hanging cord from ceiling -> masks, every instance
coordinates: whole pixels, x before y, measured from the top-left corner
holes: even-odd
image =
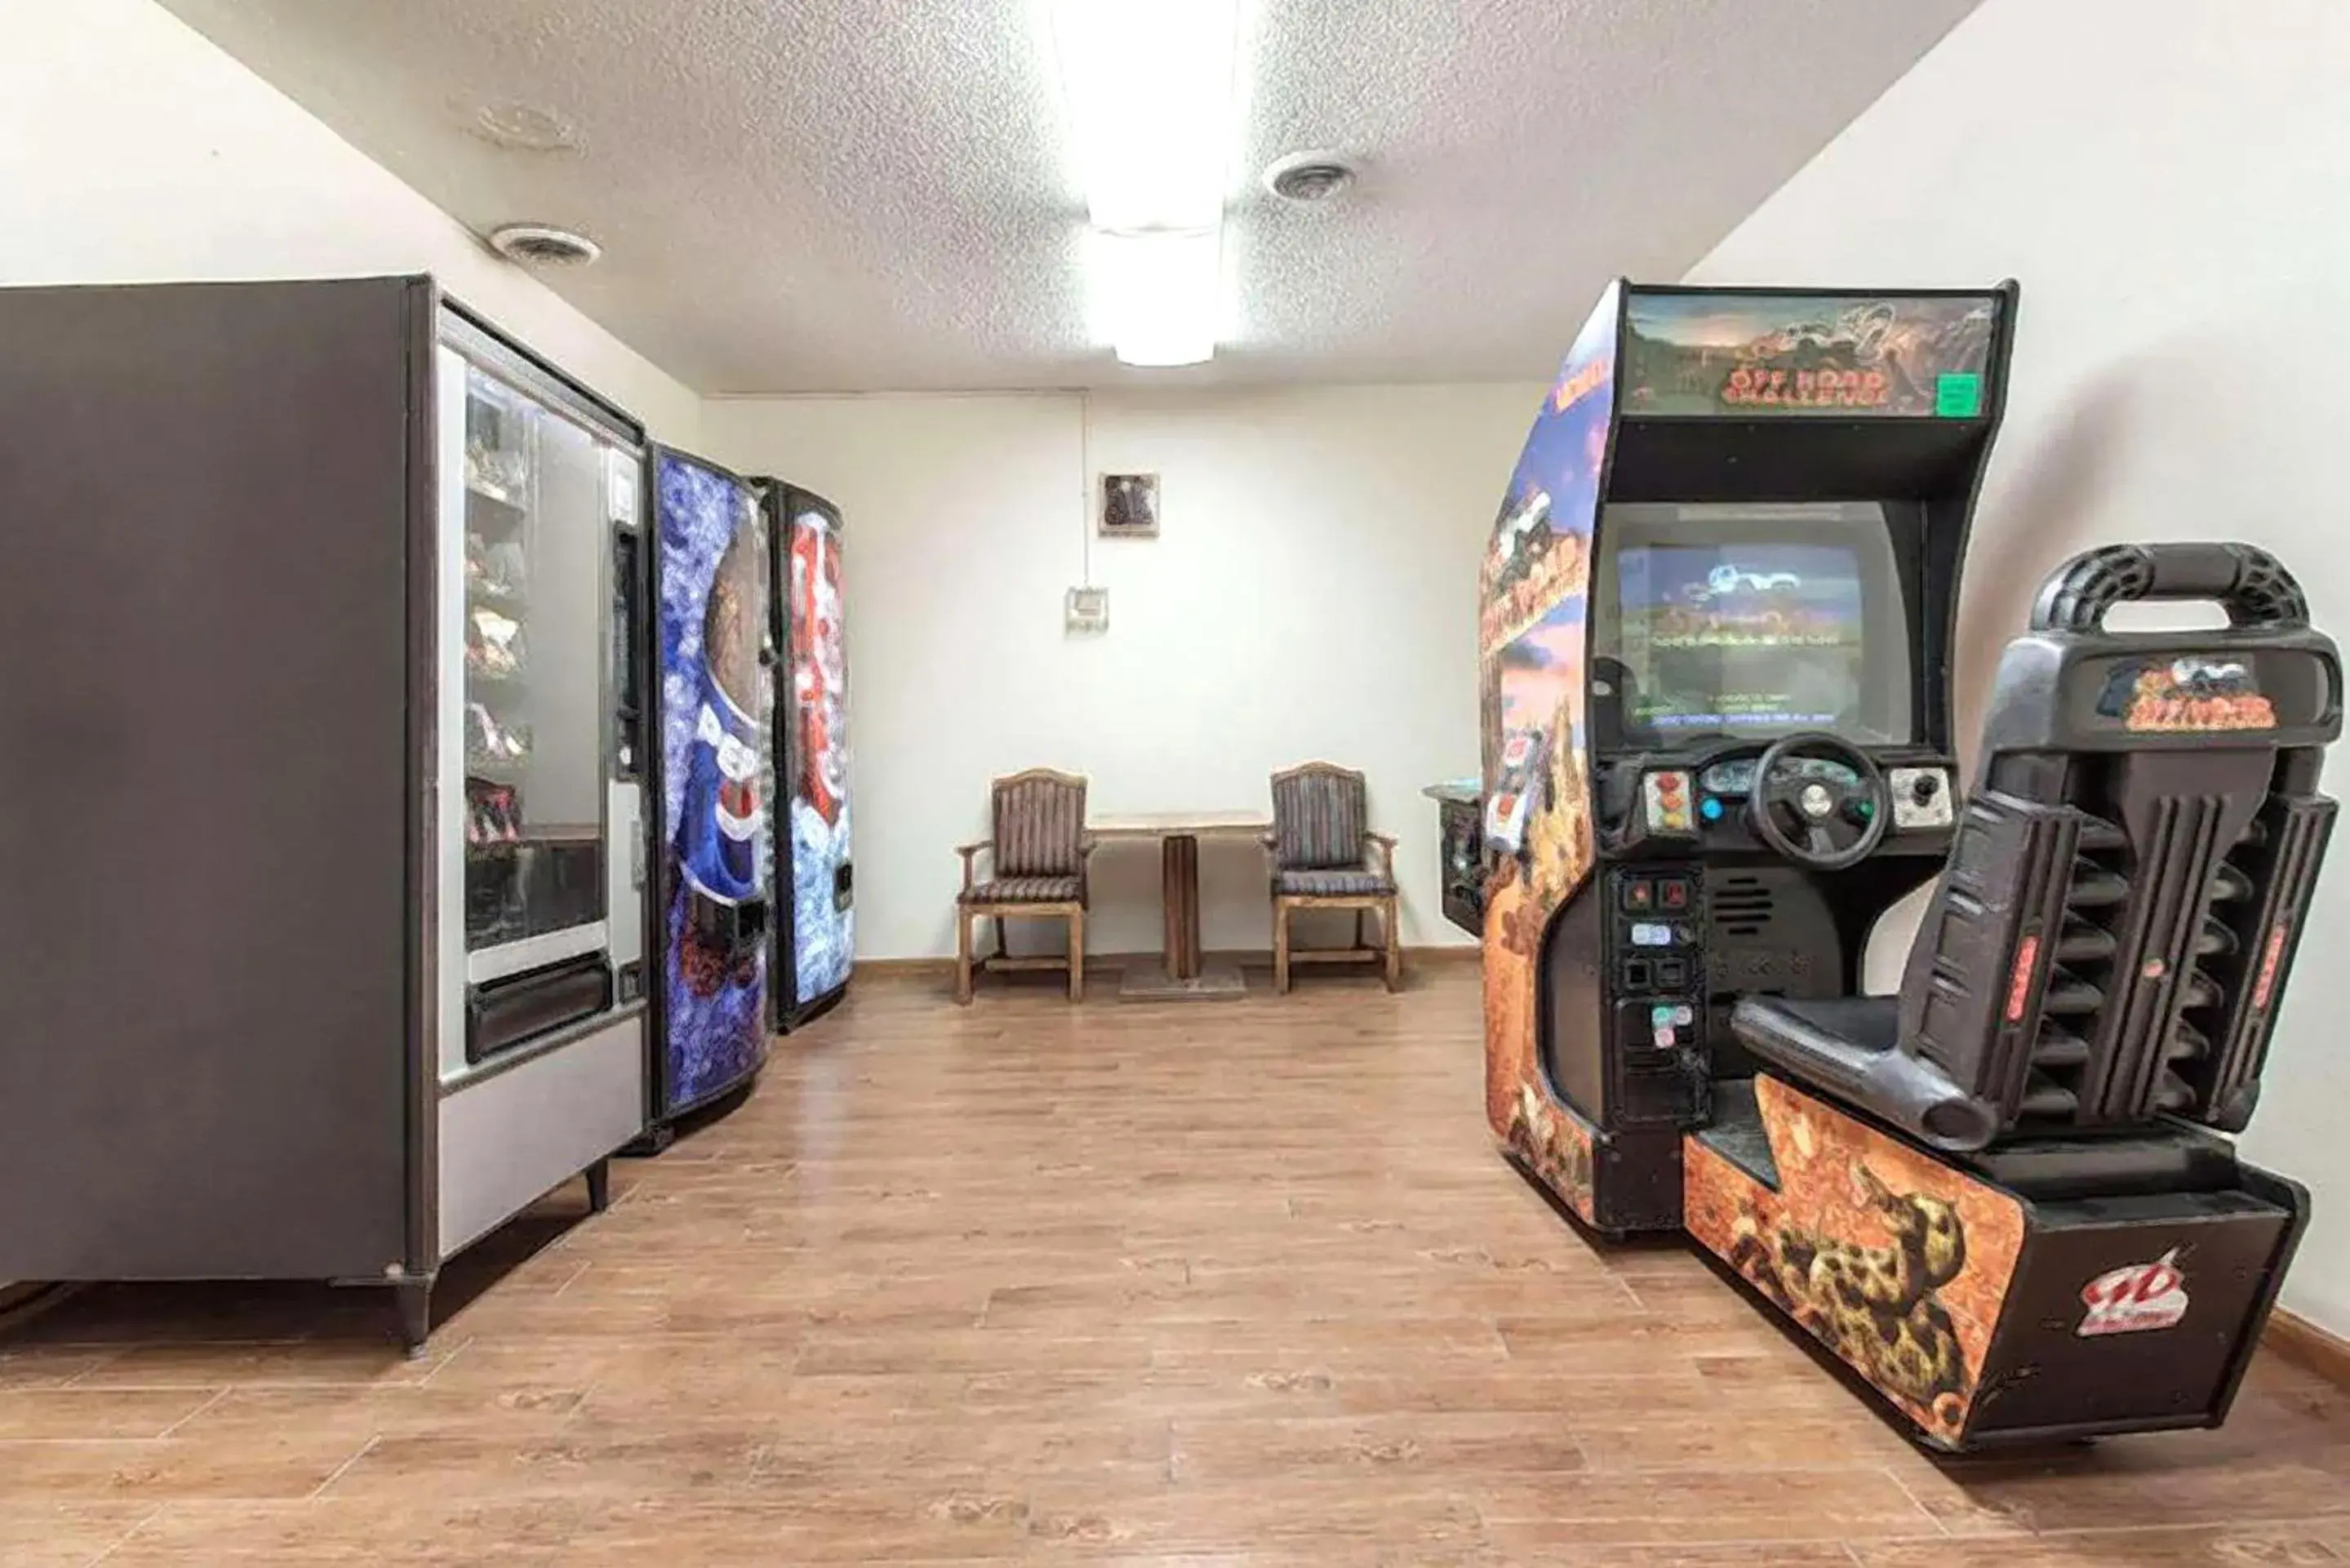
[[[1091,544],[1094,533],[1094,486],[1090,461],[1090,395],[1088,390],[1079,388],[1077,394],[1080,421],[1080,469],[1078,489],[1080,504],[1082,587],[1094,587],[1091,576]]]

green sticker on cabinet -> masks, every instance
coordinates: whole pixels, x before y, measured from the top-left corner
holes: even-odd
[[[1982,378],[1980,373],[1942,373],[1937,381],[1936,411],[1939,418],[1974,418],[1981,411]]]

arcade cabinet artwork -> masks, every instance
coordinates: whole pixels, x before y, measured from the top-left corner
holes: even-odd
[[[1537,950],[1553,917],[1589,874],[1592,858],[1585,703],[1586,611],[1594,524],[1612,412],[1617,294],[1611,291],[1577,338],[1523,454],[1482,567],[1481,638],[1486,814],[1482,841],[1492,866],[1483,909],[1488,1116],[1513,1151],[1587,1221],[1592,1221],[1592,1143],[1586,1123],[1544,1091],[1534,1063]]]
[[[2273,1018],[2334,812],[2315,781],[2341,725],[2339,660],[2282,566],[2246,545],[2108,546],[2061,567],[2001,663],[1972,788],[1960,796],[1950,721],[1950,645],[1969,520],[2002,402],[2016,294],[1734,292],[1617,285],[1580,336],[1526,445],[1482,567],[1487,1118],[1509,1157],[1601,1236],[1684,1230],[1754,1294],[1835,1355],[1929,1446],[1951,1450],[2221,1422],[2307,1219],[2303,1189],[2241,1162],[2227,1137],[2251,1118]],[[1936,882],[1898,996],[1856,996],[1868,933],[1891,904]],[[2141,597],[2221,601],[2225,630],[2124,634],[2104,629],[2111,605]]]
[[[777,695],[777,727],[788,835],[777,835],[775,884],[793,893],[775,932],[774,980],[775,1024],[785,1031],[808,1022],[841,997],[853,964],[854,926],[841,520],[837,509],[818,495],[772,483],[767,491],[779,559],[777,580],[788,587],[775,606],[782,618],[778,639],[787,653],[787,677]]]
[[[660,763],[663,811],[657,892],[664,945],[654,1121],[659,1127],[744,1084],[764,1064],[768,1049],[769,806],[775,784],[767,747],[774,654],[769,645],[769,552],[764,508],[751,483],[696,459],[662,449],[653,468],[660,622],[656,652],[661,720]]]

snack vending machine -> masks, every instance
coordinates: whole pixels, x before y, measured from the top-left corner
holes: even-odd
[[[0,582],[0,1280],[313,1279],[390,1287],[411,1345],[422,1343],[442,1263],[559,1184],[582,1174],[600,1207],[607,1158],[645,1127],[645,921],[641,888],[638,527],[643,432],[629,417],[444,297],[426,276],[326,281],[0,289],[0,453],[12,551]]]
[[[775,836],[774,884],[780,893],[771,975],[775,1026],[786,1032],[811,1020],[839,1001],[848,982],[855,951],[841,514],[830,502],[806,490],[770,481],[764,485],[775,556],[775,640],[784,651],[785,679],[777,683],[774,748],[785,820]]]

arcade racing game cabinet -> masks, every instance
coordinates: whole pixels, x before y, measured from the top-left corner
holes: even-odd
[[[1950,651],[1970,514],[2002,406],[2016,290],[1858,295],[1617,286],[1586,325],[1529,439],[1482,570],[1487,1117],[1513,1161],[1601,1235],[1683,1230],[1874,1388],[1927,1445],[1950,1450],[2221,1421],[2307,1215],[2303,1189],[2238,1162],[2227,1138],[2250,1118],[2269,1030],[2334,808],[2314,793],[2324,748],[2340,731],[2338,660],[2282,566],[2247,545],[2127,546],[2090,553],[2060,570],[2001,665],[1976,780],[1961,800],[1950,731]],[[1939,876],[1899,997],[1856,997],[1870,929],[1892,903]],[[2102,629],[2111,603],[2147,597],[2220,600],[2227,630],[2124,636]]]

